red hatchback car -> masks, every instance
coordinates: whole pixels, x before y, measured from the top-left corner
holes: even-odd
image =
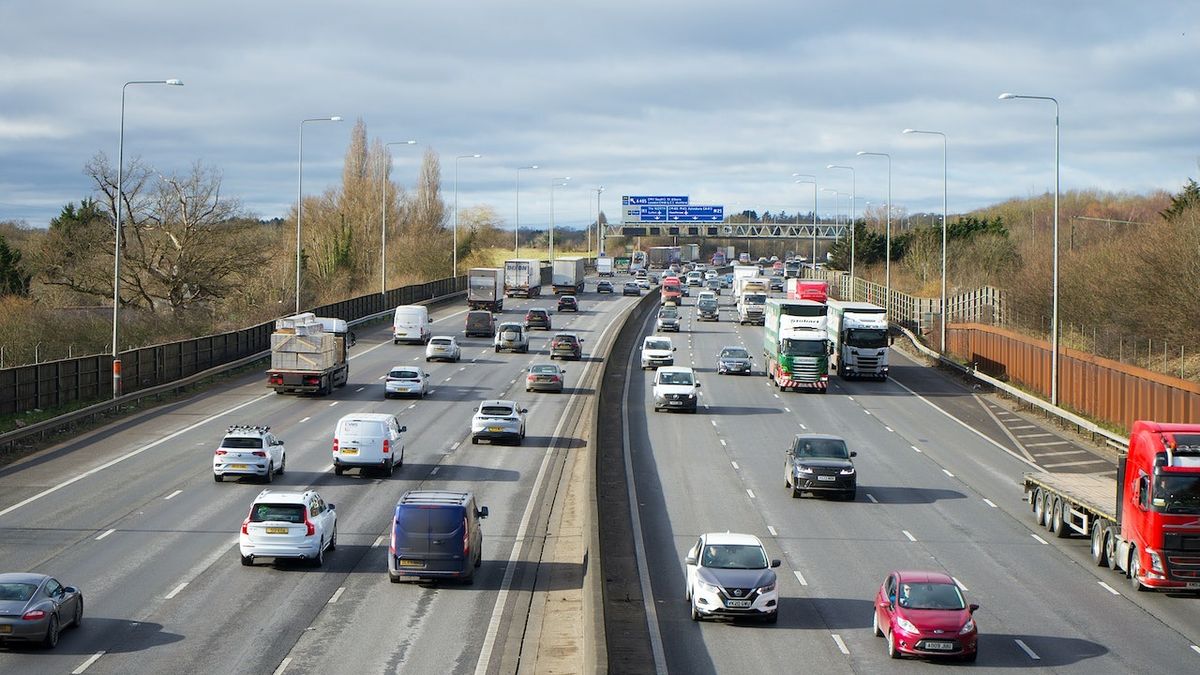
[[[900,658],[905,655],[922,656],[946,656],[972,662],[976,660],[978,631],[973,615],[980,605],[965,603],[961,590],[953,578],[943,573],[923,571],[895,571],[886,577],[876,596],[873,620],[873,634],[887,639],[887,653],[892,658]]]

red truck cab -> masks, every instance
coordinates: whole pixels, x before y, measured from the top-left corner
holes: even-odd
[[[682,291],[681,288],[681,282],[678,277],[670,276],[664,278],[661,284],[661,296],[663,304],[670,302],[677,304],[681,304]]]
[[[1200,424],[1177,424],[1136,421],[1131,432],[1128,454],[1119,464],[1117,505],[1121,531],[1120,561],[1138,587],[1200,590]]]

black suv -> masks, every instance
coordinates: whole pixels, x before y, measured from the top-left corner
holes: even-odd
[[[477,568],[481,565],[482,534],[480,520],[488,517],[488,507],[476,508],[474,493],[464,492],[424,490],[412,490],[404,493],[396,505],[392,524],[391,547],[388,557],[388,572],[391,583],[399,583],[403,578],[418,579],[453,578],[471,585]]]
[[[853,501],[856,496],[856,472],[852,459],[857,453],[849,450],[844,440],[838,437],[824,434],[796,434],[792,445],[785,450],[785,480],[794,497],[800,497],[803,492],[830,492],[838,494],[848,501]]]
[[[563,295],[558,298],[557,308],[559,312],[567,311],[578,312],[578,305],[577,298],[572,295]]]
[[[552,330],[549,311],[545,309],[529,309],[525,316],[525,328],[530,329],[536,327],[545,330]]]

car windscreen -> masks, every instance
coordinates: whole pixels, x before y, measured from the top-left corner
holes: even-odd
[[[908,609],[949,610],[961,610],[966,607],[961,593],[956,585],[943,583],[902,583],[898,600],[900,606]]]
[[[704,548],[701,565],[708,568],[729,569],[762,569],[767,567],[767,560],[763,548],[752,545],[709,545]]]
[[[837,439],[803,438],[797,441],[793,452],[798,457],[845,459],[849,459],[849,453],[844,441]]]
[[[644,343],[644,348],[650,350],[670,350],[672,347],[672,343],[667,340],[649,340]]]
[[[37,590],[37,585],[25,583],[0,583],[0,602],[5,601],[25,602],[29,600]]]
[[[414,380],[420,378],[420,374],[414,370],[392,370],[388,376],[394,379]]]
[[[261,449],[263,446],[263,439],[255,437],[226,437],[223,441],[221,447],[232,449]]]
[[[507,406],[483,406],[481,409],[481,414],[485,416],[492,416],[507,417],[513,414],[512,408]]]
[[[745,349],[735,348],[733,349],[726,349],[721,352],[720,358],[735,359],[745,359],[749,358],[749,354]]]
[[[250,522],[264,522],[273,521],[277,522],[300,523],[305,522],[305,506],[301,504],[284,504],[258,503],[251,508]]]
[[[678,318],[679,314],[677,308],[673,307],[665,307],[660,310],[659,316],[662,318]]]
[[[660,372],[660,384],[667,385],[689,385],[693,384],[693,377],[691,373],[683,372]]]

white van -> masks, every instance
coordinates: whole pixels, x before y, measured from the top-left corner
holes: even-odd
[[[395,416],[382,413],[353,413],[342,417],[336,426],[332,445],[332,457],[335,474],[340,476],[348,468],[358,467],[364,471],[373,468],[382,469],[385,475],[391,475],[395,467],[403,465],[405,447],[402,434],[408,430],[399,424]]]
[[[427,307],[420,305],[398,306],[395,311],[393,325],[393,343],[398,345],[401,341],[427,344],[431,336],[430,320]]]

